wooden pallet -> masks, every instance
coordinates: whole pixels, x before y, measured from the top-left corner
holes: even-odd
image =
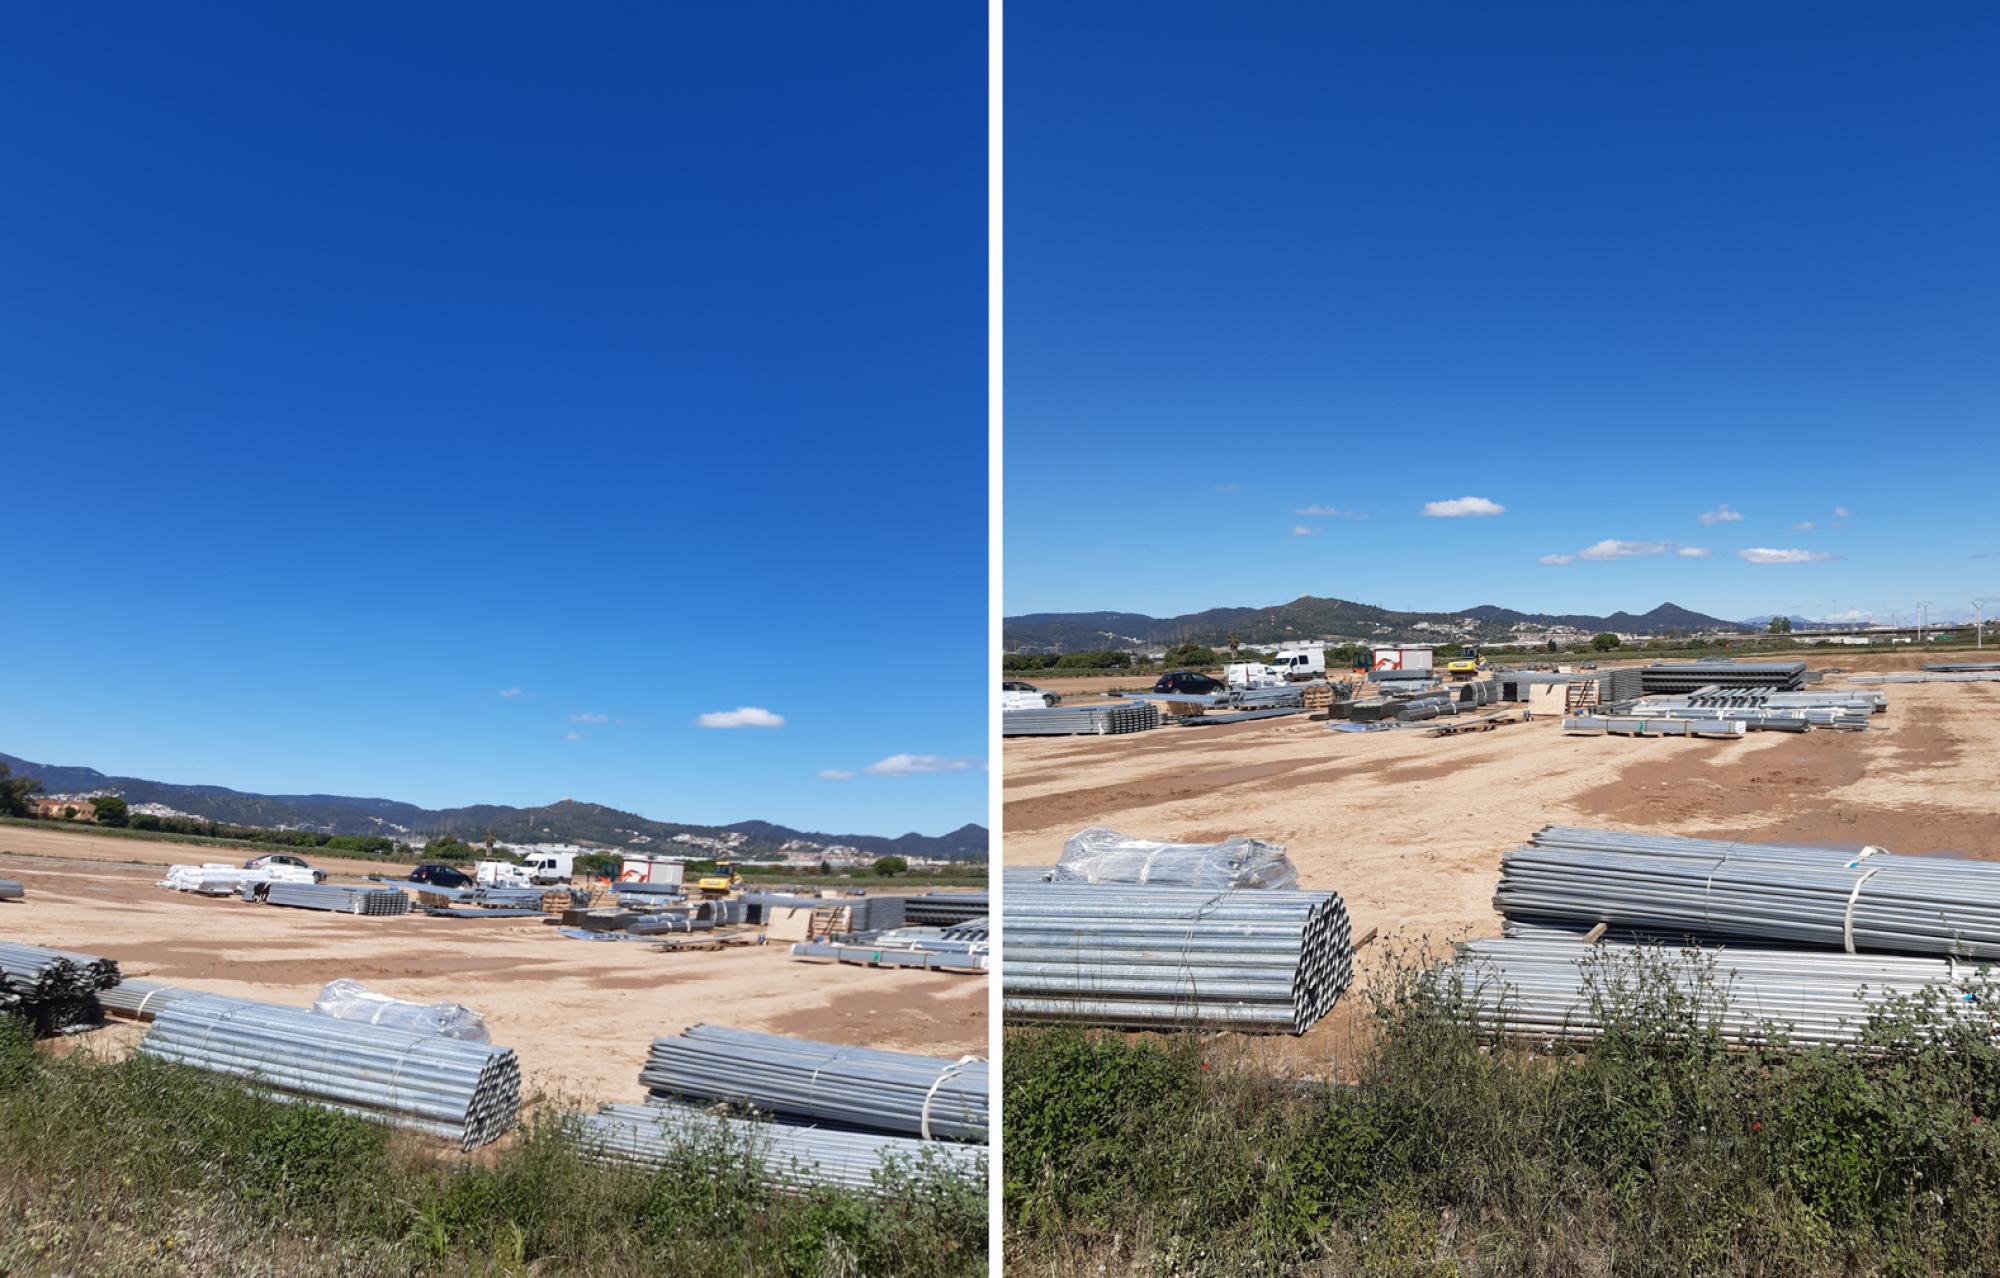
[[[1302,692],[1302,702],[1307,709],[1325,709],[1331,706],[1335,700],[1334,689],[1329,685],[1307,686]]]

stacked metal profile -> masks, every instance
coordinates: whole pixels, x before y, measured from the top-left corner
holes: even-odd
[[[1013,710],[1002,713],[1003,736],[1092,734],[1105,735],[1139,732],[1157,728],[1161,722],[1158,707],[1141,699],[1127,703],[1087,706],[1060,706],[1051,708]]]
[[[988,892],[965,892],[961,893],[936,893],[904,898],[905,924],[911,926],[952,926],[988,916],[990,912],[990,897]]]
[[[1940,993],[1959,1014],[1987,1033],[2000,1028],[1990,971],[1941,959],[1731,947],[1722,950],[1640,947],[1608,940],[1592,946],[1576,934],[1541,930],[1535,935],[1460,942],[1457,960],[1432,975],[1456,984],[1483,1028],[1496,1037],[1585,1042],[1602,1033],[1602,1016],[1621,1005],[1660,1003],[1668,985],[1681,1001],[1678,1012],[1733,1042],[1762,1042],[1778,1032],[1797,1044],[1855,1042],[1874,1011],[1895,998],[1923,998],[1927,987]]]
[[[520,1070],[511,1049],[408,1032],[316,1014],[301,1009],[208,996],[176,998],[161,1009],[138,1049],[143,1055],[259,1082],[281,1099],[302,1100],[452,1138],[466,1151],[489,1143],[513,1128],[519,1101]]]
[[[117,986],[122,978],[114,961],[95,956],[9,942],[0,942],[0,1013],[13,1014],[29,1022],[37,1035],[48,1036],[98,1024],[102,1021],[100,994]]]
[[[364,915],[399,915],[407,912],[410,904],[408,896],[398,889],[329,885],[273,883],[259,886],[266,889],[260,896],[267,904]]]
[[[1801,690],[1804,685],[1805,661],[1741,663],[1718,662],[1693,662],[1641,667],[1642,689],[1645,694],[1686,694],[1708,685],[1736,688],[1747,687],[1767,687],[1790,691]]]
[[[1003,911],[1003,989],[1007,1015],[1024,1021],[1063,1021],[1132,1028],[1194,1027],[1252,1033],[1302,1033],[1329,1011],[1352,980],[1352,944],[1348,915],[1338,893],[1268,889],[1227,892],[1125,885],[1056,883],[1010,874]]]
[[[1509,918],[1624,926],[1671,937],[1724,938],[1845,950],[1956,956],[1982,961],[2000,959],[2000,863],[1900,856],[1872,849],[1857,854],[1797,844],[1728,842],[1550,826],[1505,856],[1493,907]]]
[[[638,1079],[656,1100],[723,1102],[794,1120],[831,1123],[936,1139],[987,1140],[990,1069],[983,1059],[958,1060],[837,1045],[699,1023],[676,1037],[655,1039]]]
[[[665,1166],[678,1148],[721,1141],[754,1154],[778,1183],[798,1192],[824,1186],[866,1192],[876,1189],[875,1173],[895,1163],[906,1167],[922,1161],[941,1160],[966,1179],[984,1183],[986,1162],[983,1151],[975,1146],[933,1143],[905,1137],[739,1119],[676,1105],[608,1104],[583,1120],[585,1138],[605,1156],[653,1167]]]
[[[943,929],[940,939],[947,941],[982,942],[990,942],[990,926],[988,918],[983,917]]]
[[[1968,663],[1956,663],[1928,664],[1921,667],[1924,672],[1954,673],[1975,672],[2000,672],[2000,662],[1972,662]]]
[[[17,881],[0,879],[0,899],[23,899],[24,895],[23,885]]]
[[[1599,684],[1598,695],[1600,702],[1616,702],[1641,697],[1644,693],[1643,669],[1636,667],[1620,667],[1599,671],[1596,676]]]

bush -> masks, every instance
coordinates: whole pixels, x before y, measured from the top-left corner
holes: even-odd
[[[1591,641],[1591,647],[1596,651],[1605,652],[1617,649],[1622,646],[1622,640],[1614,633],[1598,633]]]
[[[116,796],[105,795],[92,800],[96,821],[102,825],[120,827],[127,825],[129,818],[129,807],[125,800]]]
[[[982,1272],[986,1224],[984,1190],[921,1163],[882,1174],[877,1196],[825,1190],[803,1199],[782,1194],[738,1143],[724,1137],[681,1147],[659,1171],[596,1160],[583,1143],[580,1114],[552,1103],[537,1111],[506,1146],[465,1158],[431,1140],[316,1106],[282,1103],[229,1079],[137,1056],[111,1063],[80,1050],[61,1060],[42,1056],[19,1022],[0,1016],[0,1273],[250,1273],[636,1275],[817,1274],[832,1247],[865,1263],[857,1272],[952,1277]]]
[[[2000,1148],[1990,1131],[2000,1100],[2000,1050],[1954,1020],[1959,1001],[1913,999],[1877,1017],[1858,1046],[1733,1048],[1709,1030],[1714,1001],[1686,999],[1654,956],[1607,957],[1596,984],[1604,1035],[1584,1051],[1533,1041],[1492,1042],[1475,1028],[1462,985],[1427,977],[1422,963],[1358,992],[1351,1052],[1308,1067],[1343,1074],[1350,1084],[1299,1086],[1270,1076],[1259,1051],[1189,1034],[1131,1035],[1017,1027],[1007,1030],[1005,1227],[1010,1269],[1111,1270],[1286,1273],[1965,1274],[2000,1272]]]

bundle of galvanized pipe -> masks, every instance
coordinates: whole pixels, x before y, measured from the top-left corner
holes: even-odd
[[[198,991],[138,978],[124,978],[115,988],[100,992],[99,999],[105,1011],[141,1021],[152,1021],[166,1005],[181,999],[196,997],[220,997]]]
[[[950,926],[989,916],[989,893],[983,892],[934,893],[904,898],[905,926]]]
[[[1035,709],[1009,710],[1002,713],[1003,736],[1088,734],[1095,735],[1122,734],[1156,729],[1160,724],[1160,713],[1158,707],[1146,701],[1136,699],[1128,703]]]
[[[24,895],[23,885],[18,881],[0,879],[0,900],[11,899],[22,899]]]
[[[875,1173],[894,1163],[906,1168],[925,1160],[941,1160],[962,1177],[983,1184],[986,1170],[984,1152],[976,1146],[930,1143],[905,1137],[732,1118],[675,1104],[608,1104],[584,1119],[584,1137],[601,1155],[656,1168],[665,1165],[679,1147],[727,1142],[757,1157],[771,1177],[786,1188],[799,1193],[823,1186],[866,1192],[876,1189]]]
[[[733,1103],[794,1120],[828,1122],[935,1139],[986,1140],[990,1070],[985,1060],[941,1058],[836,1045],[699,1023],[677,1037],[655,1039],[639,1078],[655,1098]]]
[[[114,961],[95,956],[9,942],[0,942],[0,1014],[11,1014],[28,1021],[37,1035],[47,1036],[95,1025],[102,1022],[101,993],[117,986],[122,978]]]
[[[493,1141],[513,1127],[519,1102],[520,1070],[511,1049],[337,1019],[301,1009],[204,995],[173,999],[160,1008],[138,1050],[149,1057],[255,1081],[282,1099],[302,1100],[451,1138],[467,1151]]]
[[[686,913],[658,913],[631,920],[625,924],[624,931],[639,936],[675,933],[690,933],[700,931],[712,931],[716,925],[712,919],[696,918]]]
[[[1329,1011],[1352,980],[1352,943],[1348,915],[1338,893],[1268,889],[1227,892],[1128,885],[1055,883],[1010,875],[1003,910],[1003,989],[1007,1016],[1024,1021],[1061,1021],[1130,1028],[1183,1027],[1251,1033],[1302,1033]]]
[[[1723,936],[1846,950],[1945,955],[1982,960],[2000,959],[2000,863],[1899,856],[1874,847],[1857,853],[1796,844],[1731,842],[1550,826],[1505,856],[1493,907],[1510,918],[1635,927],[1664,935]]]
[[[1873,1014],[1897,999],[1935,1000],[1932,1012],[1948,1007],[1982,1035],[2000,1028],[1990,969],[1939,959],[1759,948],[1694,949],[1623,944],[1608,939],[1592,945],[1575,933],[1536,928],[1533,935],[1461,942],[1456,961],[1432,972],[1431,979],[1453,982],[1486,1032],[1497,1038],[1586,1042],[1600,1035],[1606,1017],[1671,1013],[1738,1043],[1765,1041],[1780,1033],[1795,1044],[1854,1042]]]
[[[358,886],[273,883],[253,885],[259,889],[255,897],[270,904],[362,915],[399,915],[408,912],[410,902],[407,894],[396,888],[368,888]],[[252,899],[247,894],[253,886],[245,884],[246,899]]]
[[[1967,663],[1949,663],[1927,664],[1921,667],[1924,672],[1951,673],[1980,672],[2000,672],[2000,662],[1969,662]]]

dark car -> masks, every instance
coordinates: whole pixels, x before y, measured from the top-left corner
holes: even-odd
[[[1060,694],[1044,691],[1027,682],[1019,681],[1003,681],[1002,690],[1008,692],[1039,694],[1046,705],[1053,707],[1061,702]]]
[[[408,877],[408,881],[453,889],[475,887],[476,880],[471,876],[452,866],[440,863],[427,863],[415,867]]]
[[[277,865],[310,870],[315,883],[324,883],[326,878],[325,871],[311,866],[301,858],[287,854],[266,854],[246,861],[244,869],[256,869],[272,865]]]
[[[1163,675],[1156,683],[1152,691],[1160,693],[1170,692],[1197,695],[1221,694],[1227,692],[1227,685],[1222,682],[1198,673],[1182,670]]]

